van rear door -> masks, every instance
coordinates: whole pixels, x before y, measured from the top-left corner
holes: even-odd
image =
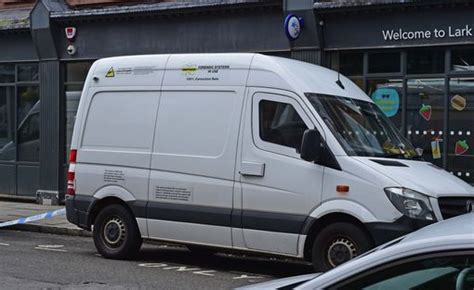
[[[142,236],[147,237],[146,219],[143,214],[147,200],[149,171],[154,128],[159,101],[160,91],[128,91],[119,88],[103,90],[91,90],[91,100],[85,104],[86,112],[85,116],[84,129],[77,148],[77,162],[75,166],[76,190],[76,195],[94,195],[98,198],[110,196],[116,196],[129,203],[135,214]]]

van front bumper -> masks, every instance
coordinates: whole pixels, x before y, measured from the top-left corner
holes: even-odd
[[[66,216],[68,221],[86,230],[91,230],[91,210],[96,200],[93,196],[85,196],[78,195],[74,196],[66,196]]]
[[[435,223],[436,221],[415,220],[405,216],[403,216],[392,223],[384,223],[380,222],[370,223],[365,223],[366,227],[370,234],[376,246],[383,244],[394,239],[412,232],[417,230],[425,226]]]

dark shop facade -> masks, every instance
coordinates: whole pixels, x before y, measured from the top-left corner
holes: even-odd
[[[363,89],[416,147],[423,149],[423,158],[474,185],[474,17],[474,4],[469,1],[366,1],[259,0],[249,1],[177,1],[91,5],[74,5],[74,1],[42,0],[25,7],[0,9],[0,194],[35,198],[37,194],[51,196],[55,202],[64,198],[68,151],[75,115],[86,75],[93,61],[103,57],[137,54],[229,52],[255,52],[297,59],[329,67],[347,76]],[[301,22],[301,32],[296,39],[290,39],[284,29],[285,17],[295,15]]]

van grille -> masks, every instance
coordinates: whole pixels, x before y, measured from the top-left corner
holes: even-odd
[[[440,209],[443,219],[447,219],[453,217],[464,214],[468,212],[468,201],[470,200],[472,204],[471,209],[474,205],[474,198],[470,197],[440,197],[438,201]]]

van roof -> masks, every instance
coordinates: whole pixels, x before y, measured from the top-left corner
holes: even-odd
[[[292,91],[299,94],[310,93],[316,93],[343,96],[366,100],[370,100],[361,89],[348,79],[334,71],[317,65],[290,59],[253,53],[211,53],[207,54],[178,54],[125,56],[100,59],[96,62],[91,70],[93,76],[97,77],[99,81],[90,85],[95,86],[131,86],[135,85],[145,86],[160,85],[164,87],[173,86],[234,86],[267,87]],[[340,78],[344,88],[340,87],[336,82]]]

